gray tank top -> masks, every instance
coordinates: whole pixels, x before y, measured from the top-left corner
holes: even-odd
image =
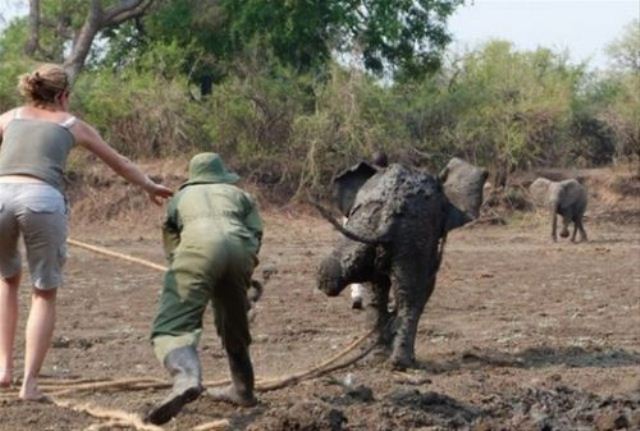
[[[72,117],[63,123],[57,123],[44,120],[20,118],[19,110],[16,110],[15,118],[10,121],[5,128],[0,146],[0,176],[7,175],[28,175],[40,179],[56,188],[64,194],[64,178],[63,174],[69,152],[75,143],[75,139],[69,129],[74,124],[76,119]]]

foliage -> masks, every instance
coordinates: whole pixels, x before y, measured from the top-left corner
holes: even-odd
[[[495,184],[503,183],[512,169],[539,166],[597,166],[640,155],[640,74],[632,67],[619,67],[603,72],[588,72],[586,66],[569,64],[565,54],[542,48],[532,51],[517,50],[508,42],[495,40],[466,53],[451,54],[443,66],[426,74],[415,73],[391,50],[374,48],[371,52],[383,69],[365,61],[371,71],[395,71],[395,79],[381,78],[352,60],[339,62],[334,54],[349,51],[365,59],[362,41],[368,27],[375,26],[379,35],[396,33],[407,9],[424,2],[399,2],[397,11],[388,10],[390,2],[320,2],[296,0],[269,3],[263,0],[235,1],[158,0],[154,9],[143,18],[107,30],[72,92],[72,109],[96,127],[116,149],[133,158],[187,157],[200,150],[216,150],[249,181],[256,182],[285,200],[309,192],[327,193],[331,178],[347,166],[384,149],[391,159],[438,171],[451,156],[461,156],[491,170]],[[4,111],[20,103],[15,90],[18,75],[28,70],[32,62],[22,54],[28,35],[25,18],[15,19],[0,35],[0,109]],[[57,8],[76,6],[79,21],[83,17],[82,2],[42,0],[46,13],[56,17]],[[206,75],[214,79],[212,94],[203,96],[196,86]],[[429,7],[443,7],[441,16],[444,20],[456,2],[433,1]],[[367,4],[371,13],[356,17],[350,15],[355,4]],[[54,47],[45,34],[40,42],[46,50]],[[618,59],[621,51],[615,48],[610,54]],[[384,44],[394,40],[384,35]]]
[[[219,79],[228,73],[227,67],[249,47],[258,43],[273,54],[278,61],[302,73],[322,69],[329,64],[333,53],[342,53],[357,60],[367,69],[375,73],[415,78],[437,70],[443,50],[450,38],[446,30],[446,20],[463,0],[369,0],[356,2],[349,0],[292,0],[282,1],[260,0],[230,0],[210,1],[188,0],[159,0],[154,11],[145,17],[144,24],[138,31],[130,24],[126,31],[104,33],[112,40],[111,48],[121,54],[124,46],[134,43],[137,48],[144,48],[146,41],[176,42],[181,46],[195,45],[208,55],[198,58],[199,64],[194,77],[209,74]]]
[[[615,144],[616,149],[615,154],[619,159],[634,155],[638,160],[640,157],[640,73],[631,73],[613,78],[619,87],[611,104],[604,109],[600,114],[601,120],[612,129],[616,137]]]
[[[13,22],[5,29],[0,40],[0,112],[3,112],[19,102],[18,95],[16,89],[17,81],[17,77],[22,73],[29,68],[30,62],[22,57],[22,48],[26,40],[26,28],[24,25],[24,20],[20,19]]]
[[[612,129],[616,137],[616,157],[622,158],[632,155],[640,158],[640,20],[636,19],[626,27],[621,38],[610,45],[609,53],[616,67],[615,71],[608,74],[607,78],[615,90],[613,91],[610,105],[604,108],[599,117]]]
[[[620,38],[609,45],[608,50],[609,55],[613,61],[614,65],[620,70],[635,72],[640,74],[640,19],[635,19],[626,27],[623,34]]]
[[[200,104],[195,104],[189,96],[187,81],[183,76],[172,74],[173,61],[175,51],[170,47],[158,46],[156,50],[147,53],[156,68],[142,71],[134,69],[118,72],[112,72],[100,70],[89,71],[81,75],[72,92],[72,108],[83,113],[84,119],[95,126],[115,148],[124,154],[133,157],[167,157],[209,148],[207,137],[201,126],[206,114]]]
[[[480,51],[472,53],[462,58],[460,71],[451,84],[452,96],[464,105],[460,107],[462,116],[451,132],[453,139],[451,144],[471,160],[508,170],[534,163],[552,164],[567,154],[562,154],[567,136],[564,132],[571,117],[570,100],[580,74],[579,68],[574,69],[566,64],[566,59],[545,49],[522,53],[514,51],[510,43],[497,41],[488,44]]]

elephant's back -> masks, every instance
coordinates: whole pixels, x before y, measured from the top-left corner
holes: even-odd
[[[370,178],[362,187],[359,191],[354,202],[354,206],[366,204],[373,201],[377,201],[391,207],[395,207],[399,210],[409,202],[416,200],[415,197],[421,197],[425,200],[432,198],[436,199],[444,196],[441,184],[435,177],[425,172],[415,169],[406,167],[399,164],[392,164],[386,169]]]
[[[586,206],[588,197],[586,188],[581,183],[575,179],[570,179],[559,182],[558,193],[558,200],[565,206],[575,206],[580,209],[584,209]]]
[[[446,217],[446,199],[441,184],[434,176],[422,171],[397,164],[392,164],[385,170],[375,175],[361,188],[356,197],[351,217],[366,217],[368,222],[373,224],[385,231],[399,229],[407,230],[407,225],[418,235],[426,234],[430,231],[439,231],[441,225]]]

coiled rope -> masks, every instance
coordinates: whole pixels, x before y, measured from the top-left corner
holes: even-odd
[[[43,379],[41,387],[49,392],[51,401],[57,406],[88,414],[96,418],[109,421],[101,424],[95,424],[88,428],[92,430],[113,429],[114,427],[127,426],[142,431],[157,431],[163,428],[144,423],[138,415],[121,410],[107,409],[87,403],[83,403],[70,399],[62,399],[58,397],[84,391],[107,390],[151,390],[169,388],[171,384],[162,380],[151,378],[126,378],[115,380],[94,380],[88,379],[66,380]],[[373,344],[348,361],[336,363],[363,344],[373,333],[373,329],[355,340],[340,352],[319,364],[307,370],[275,378],[265,379],[257,379],[255,389],[259,392],[264,392],[281,389],[311,379],[320,377],[331,372],[351,365],[363,358],[376,346]],[[68,244],[80,248],[105,256],[118,259],[164,272],[169,268],[153,262],[86,243],[73,239],[67,239]],[[195,426],[193,430],[204,431],[208,430],[225,429],[229,426],[229,420],[223,419]],[[204,386],[209,387],[223,386],[231,383],[229,379],[204,382]],[[8,401],[17,394],[10,390],[0,394],[0,401]]]

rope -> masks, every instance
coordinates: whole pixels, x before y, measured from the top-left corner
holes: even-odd
[[[341,351],[311,369],[273,379],[257,380],[255,389],[259,392],[264,392],[280,389],[309,379],[316,378],[338,369],[346,367],[356,362],[368,354],[376,346],[374,344],[350,360],[340,364],[336,363],[365,342],[376,329],[372,329],[354,341]],[[79,391],[101,389],[121,389],[138,390],[167,388],[171,386],[168,382],[151,378],[127,378],[116,380],[102,380],[78,379],[74,381],[55,381],[49,379],[41,385],[51,391],[51,397],[64,395]],[[143,431],[154,431],[163,429],[142,422],[139,416],[124,411],[106,409],[88,404],[80,404],[72,400],[60,400],[52,397],[53,402],[58,406],[86,413],[97,418],[110,420],[105,424],[97,424],[89,428],[98,430],[107,427],[128,426]],[[120,253],[72,239],[67,239],[68,244],[99,254],[137,264],[160,271],[167,271],[166,267],[147,260]],[[224,429],[229,426],[228,420],[224,419],[202,424],[193,429],[199,431],[219,429]],[[204,382],[204,387],[215,387],[230,384],[230,379]]]
[[[312,369],[279,378],[256,383],[256,390],[261,391],[265,391],[277,389],[299,381],[308,377],[341,359],[361,344],[372,334],[374,330],[372,330],[362,336],[342,351]],[[126,386],[133,384],[135,389],[148,389],[166,387],[168,383],[155,381],[151,382],[146,382],[139,379],[124,379],[123,381],[119,381],[88,383],[66,388],[57,394],[65,394],[75,390],[103,388],[118,387]],[[116,252],[97,246],[92,245],[73,239],[68,239],[68,244],[92,251],[96,253],[138,264],[154,269],[162,271],[166,271],[167,268],[147,260]],[[209,382],[209,386],[221,386],[229,383],[228,380],[214,382]]]
[[[48,389],[61,389],[50,394],[50,399],[56,406],[84,413],[107,422],[92,425],[87,430],[96,431],[112,429],[119,427],[126,428],[133,428],[139,431],[159,431],[163,429],[146,423],[136,414],[116,409],[108,409],[88,403],[81,403],[75,400],[56,398],[78,391],[101,389],[128,389],[133,390],[167,388],[172,386],[168,383],[154,378],[126,378],[112,381],[89,381],[78,379],[74,381],[60,381],[54,386],[49,378],[42,386]],[[258,380],[255,388],[257,392],[265,392],[279,389],[311,379],[320,377],[336,370],[352,365],[370,353],[376,345],[375,343],[349,360],[339,364],[334,364],[364,343],[375,330],[372,330],[354,341],[340,352],[309,370],[270,380]],[[230,425],[228,419],[221,419],[195,426],[193,430],[202,431],[227,429]],[[205,387],[213,387],[226,385],[231,382],[227,379],[222,380],[203,382]],[[1,396],[0,400],[9,400]]]
[[[270,379],[257,379],[255,390],[259,392],[266,392],[283,388],[290,385],[322,375],[330,369],[331,371],[348,366],[360,359],[362,355],[356,356],[356,361],[352,360],[339,364],[333,365],[360,346],[367,340],[374,330],[371,330],[354,341],[344,349],[325,361],[309,369],[292,374]],[[171,384],[163,380],[152,378],[125,378],[116,380],[70,383],[66,381],[42,383],[41,387],[49,391],[51,396],[62,396],[81,391],[122,389],[129,390],[151,390],[169,388]],[[206,387],[215,387],[224,386],[230,383],[229,379],[207,381],[202,384]],[[15,396],[15,391],[9,390],[6,394]],[[364,352],[365,356],[371,349],[367,349]]]
[[[84,413],[99,419],[106,419],[110,420],[108,424],[112,427],[121,426],[131,427],[137,430],[144,431],[162,431],[162,428],[151,424],[144,423],[138,415],[124,411],[115,409],[107,409],[87,403],[80,403],[74,400],[65,400],[52,398],[52,402],[58,407],[70,409],[77,412]]]
[[[320,376],[327,372],[326,368],[338,361],[366,341],[375,330],[374,328],[353,342],[343,350],[337,354],[311,369],[301,372],[268,381],[262,381],[256,384],[256,390],[264,392],[274,390],[280,389],[307,379]],[[358,355],[355,360],[342,364],[336,368],[332,368],[331,371],[350,365],[363,357],[363,355]],[[365,355],[370,352],[371,348],[365,351]]]
[[[192,431],[201,431],[218,430],[222,430],[227,429],[230,425],[229,420],[225,419],[220,419],[222,420],[217,420],[199,425],[192,428]]]
[[[138,264],[153,269],[164,272],[169,268],[166,267],[147,260],[116,252],[114,252],[102,247],[92,245],[79,241],[69,238],[67,241],[70,245],[92,251],[96,253],[115,258]]]

